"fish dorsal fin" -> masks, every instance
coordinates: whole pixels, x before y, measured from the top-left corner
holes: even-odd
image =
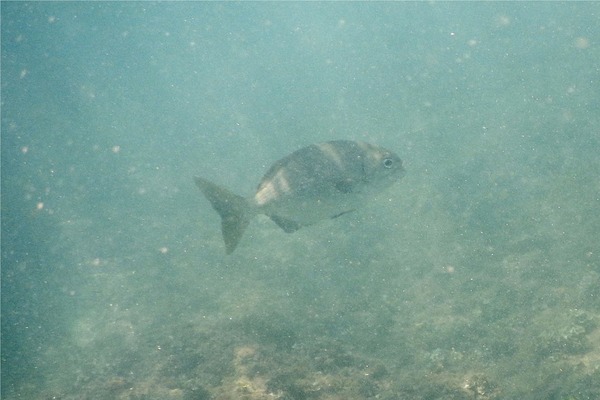
[[[271,220],[274,222],[282,229],[287,233],[292,233],[298,230],[301,226],[297,222],[281,217],[274,215],[270,215]]]

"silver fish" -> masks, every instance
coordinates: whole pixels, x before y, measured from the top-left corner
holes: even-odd
[[[262,179],[255,194],[248,199],[197,176],[194,181],[221,217],[223,236],[227,254],[233,253],[251,219],[258,214],[265,214],[287,233],[292,233],[302,227],[311,225],[323,219],[334,218],[352,211],[361,206],[364,202],[404,176],[405,172],[400,158],[389,150],[363,142],[340,140],[310,145],[298,150],[274,163]]]

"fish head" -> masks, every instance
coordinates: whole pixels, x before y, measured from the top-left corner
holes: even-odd
[[[362,164],[364,180],[372,189],[379,190],[383,189],[398,181],[404,176],[406,172],[403,166],[402,160],[393,152],[384,148],[366,143],[358,143],[362,150]]]

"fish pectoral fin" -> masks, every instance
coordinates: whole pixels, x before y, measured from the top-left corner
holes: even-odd
[[[273,222],[274,222],[282,229],[287,233],[292,233],[298,230],[301,226],[297,222],[281,217],[274,215],[269,215],[269,216]]]
[[[354,181],[350,179],[344,179],[346,180],[341,180],[334,183],[334,187],[340,192],[345,193],[351,193],[355,191],[355,186],[356,186]]]
[[[351,209],[349,210],[343,211],[337,214],[330,217],[332,219],[338,218],[339,217],[345,214],[355,211],[355,209]]]

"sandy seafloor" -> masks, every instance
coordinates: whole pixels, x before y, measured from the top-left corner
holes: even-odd
[[[2,399],[178,400],[229,399],[600,399],[600,3],[69,3],[2,3]],[[197,173],[248,196],[272,162],[305,144],[340,138],[369,141],[396,150],[408,171],[403,180],[357,212],[287,235],[263,215],[253,220],[236,252],[225,256],[217,216],[192,182]]]

